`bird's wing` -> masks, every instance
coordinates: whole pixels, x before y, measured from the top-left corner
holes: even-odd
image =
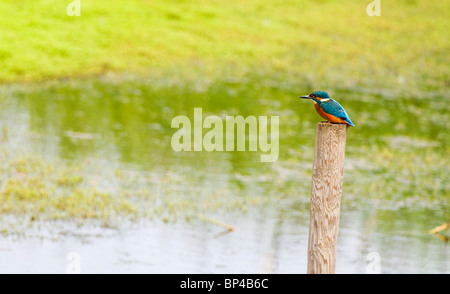
[[[336,101],[332,99],[331,100],[324,102],[323,101],[320,105],[323,110],[327,113],[332,114],[332,115],[342,119],[347,119],[348,117],[347,113],[346,112],[342,106]]]

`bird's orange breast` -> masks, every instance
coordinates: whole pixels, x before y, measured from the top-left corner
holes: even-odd
[[[319,115],[325,119],[333,123],[344,123],[349,125],[349,123],[348,122],[344,120],[327,113],[321,108],[319,104],[315,102],[314,106]]]

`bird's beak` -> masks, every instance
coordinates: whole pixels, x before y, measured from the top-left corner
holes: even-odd
[[[311,99],[313,98],[308,95],[304,96],[300,96],[299,98],[307,99]]]

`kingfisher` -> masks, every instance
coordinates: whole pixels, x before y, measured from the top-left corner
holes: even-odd
[[[314,100],[314,105],[317,112],[321,116],[331,123],[346,124],[350,126],[354,126],[348,115],[343,107],[335,100],[329,97],[327,93],[323,91],[316,91],[306,96],[301,96],[298,98],[309,99]]]

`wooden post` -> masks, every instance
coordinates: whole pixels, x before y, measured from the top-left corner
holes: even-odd
[[[307,274],[331,274],[335,273],[336,250],[339,225],[340,207],[340,201],[342,189],[344,160],[345,156],[346,135],[348,126],[344,124],[333,124],[322,122],[317,125],[317,131],[315,145],[315,154],[313,167],[311,196],[310,207],[310,225],[309,232],[308,253]]]

